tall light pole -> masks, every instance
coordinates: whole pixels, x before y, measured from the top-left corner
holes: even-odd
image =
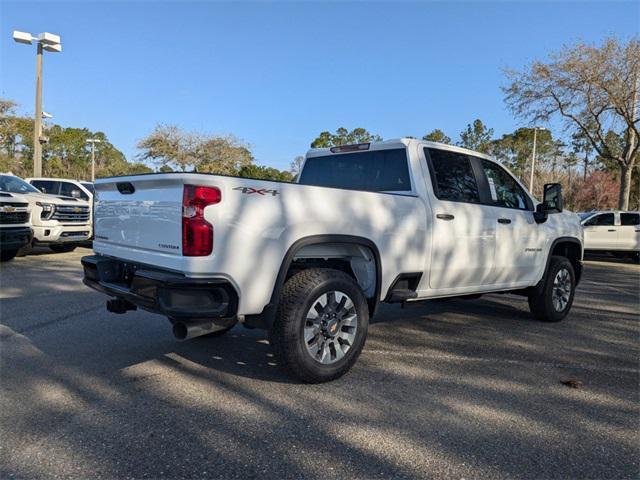
[[[42,176],[42,137],[42,72],[43,52],[61,52],[62,48],[60,40],[60,36],[46,32],[40,33],[36,38],[27,32],[13,31],[13,38],[15,42],[31,45],[33,41],[37,41],[36,72],[36,90],[35,107],[34,130],[34,152],[33,156],[34,176],[38,177]]]
[[[101,140],[93,138],[92,139],[88,139],[87,142],[91,144],[91,152],[92,156],[91,169],[91,181],[94,182],[95,180],[95,144],[97,143],[101,143]]]
[[[529,187],[529,192],[533,195],[533,188],[535,168],[536,156],[537,134],[537,130],[547,130],[543,127],[534,127],[534,134],[533,147],[532,156],[531,169]]]

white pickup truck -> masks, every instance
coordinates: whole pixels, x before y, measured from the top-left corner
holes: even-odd
[[[488,156],[461,148],[411,139],[401,139],[375,143],[309,150],[297,184],[195,173],[148,174],[104,179],[96,181],[94,255],[82,258],[85,284],[114,298],[106,303],[109,310],[119,314],[139,307],[168,317],[178,338],[222,334],[239,321],[247,326],[267,329],[281,365],[305,382],[323,382],[339,377],[353,365],[364,346],[369,321],[380,302],[412,302],[451,296],[474,296],[495,291],[527,295],[533,316],[544,321],[559,321],[569,313],[582,268],[582,231],[578,215],[563,211],[559,184],[546,185],[543,203],[538,204],[514,176]]]
[[[29,201],[23,196],[18,194],[5,192],[0,190],[0,262],[4,262],[12,260],[17,254],[19,250],[31,243],[33,234],[31,227],[30,220]]]
[[[47,246],[56,252],[69,252],[88,240],[92,236],[91,207],[87,201],[70,197],[45,194],[20,178],[10,174],[0,174],[0,192],[20,194],[28,201],[31,213],[30,218],[30,224],[33,231],[33,238],[31,244],[21,250],[22,254],[28,252],[32,245],[40,245]]]

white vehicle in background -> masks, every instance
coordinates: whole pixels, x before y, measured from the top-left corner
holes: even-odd
[[[29,183],[42,192],[48,194],[75,198],[89,202],[90,214],[89,223],[93,224],[93,209],[94,187],[93,182],[78,180],[43,177],[24,179]],[[91,248],[91,238],[86,242],[82,246]]]
[[[640,262],[640,212],[634,211],[627,212],[623,211],[592,211],[579,214],[584,231],[584,247],[586,251],[608,252],[617,257],[630,257],[636,262]]]
[[[194,173],[147,174],[101,179],[96,182],[94,255],[83,257],[84,284],[111,297],[106,309],[117,314],[140,308],[167,316],[180,339],[225,333],[239,321],[249,328],[266,328],[281,365],[306,382],[323,382],[339,377],[353,365],[364,346],[369,320],[381,302],[398,303],[498,292],[527,296],[532,314],[541,321],[558,322],[568,315],[582,271],[582,230],[577,215],[563,210],[560,184],[545,184],[543,204],[536,201],[510,172],[488,156],[462,148],[412,139],[400,139],[308,151],[298,182],[291,183]]]
[[[0,261],[4,262],[11,260],[15,257],[19,250],[30,244],[32,239],[32,230],[30,224],[30,220],[29,201],[23,196],[18,194],[5,192],[0,192]]]
[[[32,245],[42,245],[49,246],[54,252],[69,252],[88,240],[92,236],[91,205],[86,201],[75,198],[45,194],[40,191],[30,184],[16,176],[8,174],[0,174],[0,192],[21,194],[28,201],[31,213],[30,221],[33,232]]]

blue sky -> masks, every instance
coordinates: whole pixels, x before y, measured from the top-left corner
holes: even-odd
[[[499,2],[325,3],[93,2],[0,2],[0,96],[18,101],[24,113],[33,114],[35,49],[11,41],[12,29],[61,34],[64,50],[62,54],[46,54],[44,68],[44,105],[59,124],[101,130],[131,159],[136,155],[136,142],[160,123],[176,124],[186,129],[223,134],[232,133],[250,144],[258,163],[286,169],[295,155],[303,154],[319,131],[361,126],[388,139],[405,135],[419,136],[438,127],[455,139],[466,124],[479,117],[500,135],[521,125],[505,108],[500,86],[505,84],[502,67],[519,67],[577,39],[596,43],[609,34],[624,39],[638,33],[640,2]]]

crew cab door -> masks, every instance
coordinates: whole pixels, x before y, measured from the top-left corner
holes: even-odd
[[[491,280],[495,250],[496,219],[491,207],[482,204],[477,179],[477,173],[470,156],[454,151],[425,147],[424,152],[428,163],[432,186],[432,213],[433,217],[432,244],[430,259],[428,267],[429,288],[437,290],[446,289],[445,293],[452,293],[464,287],[485,285]]]
[[[622,212],[620,215],[620,225],[618,233],[618,237],[620,246],[620,249],[631,251],[640,251],[640,213],[636,212]]]
[[[480,182],[481,186],[488,190],[488,203],[496,216],[496,243],[494,271],[491,281],[495,284],[508,285],[534,281],[540,270],[539,266],[546,260],[543,251],[545,236],[543,227],[535,222],[533,215],[534,206],[532,201],[523,188],[511,174],[498,163],[486,159],[476,158],[484,177]]]
[[[618,249],[618,228],[615,224],[615,217],[614,213],[602,213],[590,217],[584,224],[584,249],[605,250]]]

